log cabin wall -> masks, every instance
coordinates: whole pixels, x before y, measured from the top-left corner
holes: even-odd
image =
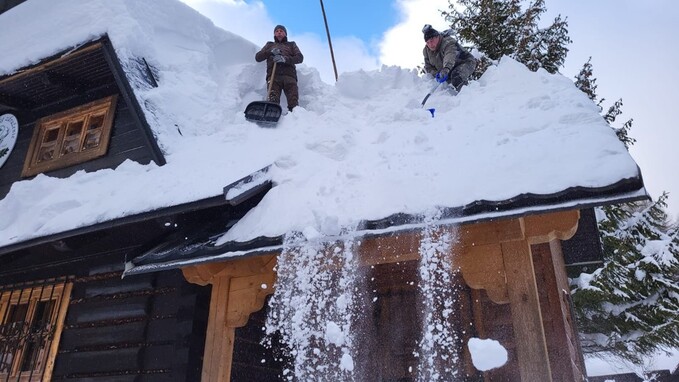
[[[66,253],[60,258],[36,255],[37,249],[24,251],[21,256],[4,255],[0,260],[0,285],[4,285],[70,275],[72,291],[64,323],[51,380],[81,382],[196,381],[200,380],[209,302],[210,288],[188,283],[179,270],[174,270],[121,278],[126,251],[135,249],[120,243],[121,249],[111,249],[107,252],[72,255]]]
[[[196,381],[200,379],[201,361],[195,354],[202,354],[206,323],[208,295],[197,286],[187,284],[179,271],[169,271],[120,279],[121,272],[109,272],[76,278],[57,356],[53,381],[113,381],[117,382],[148,381]]]

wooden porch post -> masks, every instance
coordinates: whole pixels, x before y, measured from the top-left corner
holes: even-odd
[[[546,340],[541,311],[530,246],[525,240],[502,243],[502,248],[512,320],[517,349],[518,362],[521,376],[523,381],[538,381],[551,382],[552,380]]]
[[[187,281],[201,285],[212,284],[212,290],[201,378],[201,382],[230,382],[236,328],[244,326],[247,322],[250,314],[262,309],[266,296],[272,293],[276,275],[273,269],[276,263],[276,255],[265,255],[219,263],[205,264],[187,267],[182,269],[184,275]]]

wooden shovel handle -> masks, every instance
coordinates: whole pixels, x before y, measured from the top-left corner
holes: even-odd
[[[268,88],[267,93],[266,101],[268,101],[270,97],[270,94],[272,89],[277,63],[278,62],[274,62],[274,63],[271,76],[270,79]]]

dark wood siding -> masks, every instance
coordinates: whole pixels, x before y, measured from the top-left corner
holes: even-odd
[[[132,114],[121,96],[118,100],[108,151],[105,156],[83,163],[46,173],[48,176],[63,178],[69,177],[77,171],[82,170],[89,172],[107,168],[113,169],[128,159],[144,164],[149,164],[152,160],[151,150],[146,144],[142,131],[138,128]],[[21,172],[28,153],[28,149],[37,117],[25,122],[21,121],[16,145],[4,166],[0,170],[0,198],[4,198],[14,182],[21,180]]]
[[[162,221],[149,221],[105,231],[94,232],[60,241],[45,243],[0,256],[0,285],[67,276],[72,278],[73,287],[53,372],[53,381],[121,381],[200,381],[209,305],[210,288],[188,283],[179,269],[121,278],[125,260],[153,245],[168,232]]]
[[[586,272],[590,273],[599,267],[603,265],[603,250],[594,207],[580,210],[580,216],[576,233],[571,239],[562,242],[563,253],[568,272],[571,276],[576,277],[582,272]]]
[[[196,381],[200,379],[202,345],[204,340],[208,301],[207,289],[187,283],[178,270],[120,279],[120,271],[76,278],[53,374],[53,381]]]
[[[285,381],[282,375],[283,369],[287,366],[280,360],[284,355],[280,348],[276,349],[268,349],[261,343],[265,333],[264,328],[268,310],[268,304],[269,298],[262,309],[251,315],[246,326],[236,329],[231,376],[231,382],[262,382]]]

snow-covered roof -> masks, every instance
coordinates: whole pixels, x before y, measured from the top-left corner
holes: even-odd
[[[79,172],[64,180],[43,175],[15,183],[0,204],[0,248],[45,236],[221,195],[224,187],[270,165],[266,178],[274,185],[259,204],[225,234],[221,241],[247,241],[260,236],[276,237],[292,231],[314,232],[329,236],[367,220],[379,220],[395,214],[419,214],[436,207],[461,208],[482,203],[493,206],[528,197],[530,203],[519,203],[515,209],[482,212],[487,218],[643,198],[646,194],[637,165],[599,114],[599,109],[567,78],[542,71],[532,72],[507,57],[455,96],[445,89],[438,90],[426,103],[437,110],[434,118],[419,105],[434,83],[410,69],[383,66],[379,71],[346,73],[333,85],[323,83],[315,69],[298,64],[300,107],[283,117],[275,129],[264,129],[244,120],[243,110],[250,102],[265,98],[264,64],[253,62],[257,46],[232,33],[216,28],[210,21],[177,0],[90,0],[85,4],[79,0],[31,0],[0,15],[0,77],[107,34],[122,64],[143,57],[157,70],[159,87],[132,87],[167,162],[164,166],[127,161],[114,170]]]

